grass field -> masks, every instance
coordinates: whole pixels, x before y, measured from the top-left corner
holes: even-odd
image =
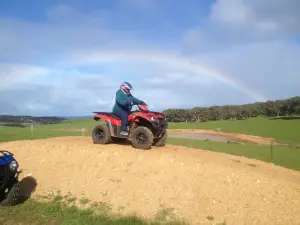
[[[300,143],[300,117],[296,117],[295,119],[281,118],[267,118],[259,117],[246,120],[217,121],[213,121],[198,123],[169,123],[169,129],[189,129],[220,130],[226,132],[241,133],[266,137],[273,138],[277,141],[296,143]],[[58,129],[62,128],[66,129],[83,128],[88,129],[88,133],[98,122],[96,122],[92,119],[81,119],[67,120],[60,124],[40,126],[35,128],[34,139],[39,138],[68,135],[78,135],[78,132],[53,131],[53,129]],[[18,140],[31,139],[30,128],[0,128],[0,142],[14,140]]]
[[[247,134],[260,136],[265,137],[274,138],[278,141],[289,142],[300,143],[300,116],[293,119],[283,118],[267,118],[259,117],[246,120],[236,120],[212,121],[200,123],[170,123],[169,126],[170,129],[196,129],[215,130],[221,128],[221,131],[226,132],[242,133]]]
[[[232,144],[221,142],[214,142],[198,140],[192,140],[191,145],[192,148],[195,148],[225,153],[238,156],[243,156],[249,158],[256,159],[291,169],[300,171],[300,149],[296,149],[285,147],[277,147],[273,148],[272,153],[269,146],[263,146],[251,144],[246,144],[242,145],[238,144]],[[168,141],[169,144],[190,147],[189,140],[177,138],[169,138]]]
[[[158,213],[154,221],[148,221],[138,217],[136,215],[122,216],[110,214],[110,207],[106,204],[95,202],[84,208],[79,209],[75,204],[76,198],[69,196],[62,196],[58,194],[54,196],[40,196],[38,201],[29,199],[22,204],[12,207],[6,207],[0,208],[0,224],[13,225],[17,224],[26,225],[43,225],[47,224],[52,225],[94,225],[98,224],[113,225],[160,225],[158,224],[175,225],[185,224],[187,223],[174,221],[166,222],[167,213],[161,212]],[[81,206],[85,205],[90,201],[87,199],[81,199],[80,202]]]
[[[300,143],[300,120],[297,119],[293,120],[280,119],[276,120],[271,120],[264,118],[252,118],[254,119],[235,121],[213,121],[202,123],[169,123],[169,129],[202,129],[215,130],[220,127],[225,132],[230,132],[243,133],[274,138],[278,140],[289,142]],[[300,170],[300,149],[294,149],[286,147],[274,147],[272,153],[269,146],[260,146],[252,144],[239,145],[217,142],[212,142],[197,140],[192,140],[192,147],[197,148],[226,153],[234,155],[257,159],[292,169]],[[30,128],[0,128],[0,142],[19,140],[38,139],[60,136],[74,136],[81,135],[81,133],[77,131],[63,131],[58,129],[79,129],[83,128],[87,129],[84,135],[89,137],[92,127],[98,123],[91,119],[76,119],[72,120],[67,120],[60,124],[48,125],[43,125],[35,127],[32,134]],[[189,147],[189,141],[185,139],[173,138],[168,138],[168,144],[180,145]]]

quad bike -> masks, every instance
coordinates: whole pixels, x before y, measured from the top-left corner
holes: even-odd
[[[102,119],[107,123],[101,124],[95,126],[92,132],[92,138],[95,144],[107,144],[112,142],[116,142],[124,140],[128,140],[131,141],[134,147],[140,149],[149,149],[153,146],[157,146],[161,147],[165,145],[167,137],[167,129],[168,123],[166,122],[164,114],[157,112],[149,111],[146,105],[138,105],[138,110],[133,111],[129,114],[128,119],[127,127],[129,135],[125,136],[120,135],[121,127],[121,119],[113,114],[112,112],[94,112],[94,120],[98,121],[98,120]]]
[[[19,166],[18,163],[13,156],[13,154],[7,151],[0,151],[0,205],[5,206],[12,206],[18,204],[20,200],[20,185],[18,179],[18,174],[17,170]]]

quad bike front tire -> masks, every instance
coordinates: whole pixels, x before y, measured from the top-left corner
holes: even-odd
[[[154,139],[153,144],[151,145],[158,147],[164,147],[166,144],[168,134],[167,131],[163,134],[163,135],[162,137]]]
[[[12,206],[16,205],[20,202],[21,194],[20,195],[21,191],[20,184],[17,180],[12,186],[13,187],[9,188],[8,192],[3,196],[4,198],[0,203],[1,206]]]
[[[92,135],[93,143],[96,144],[107,144],[113,141],[112,140],[112,139],[110,131],[107,125],[105,124],[101,124],[96,126],[95,126],[92,131]]]
[[[141,127],[137,127],[132,133],[131,137],[133,146],[136,148],[141,149],[150,149],[153,143],[153,141],[154,137],[152,132],[149,128],[142,126]]]

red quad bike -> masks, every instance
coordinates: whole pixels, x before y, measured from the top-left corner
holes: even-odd
[[[149,149],[153,146],[157,146],[161,147],[165,145],[167,137],[167,130],[168,124],[166,121],[164,114],[157,112],[149,111],[147,105],[138,105],[138,110],[132,111],[131,112],[128,117],[128,122],[127,126],[129,135],[125,136],[120,135],[121,127],[121,119],[113,114],[112,112],[94,112],[94,120],[98,121],[98,120],[102,119],[107,123],[97,125],[93,128],[92,135],[93,142],[96,144],[106,144],[114,142],[130,140],[135,148],[142,149]]]

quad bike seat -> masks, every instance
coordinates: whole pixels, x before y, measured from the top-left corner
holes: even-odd
[[[109,112],[92,112],[94,113],[106,115],[110,116],[116,119],[120,120],[121,119],[114,114],[115,113]]]

